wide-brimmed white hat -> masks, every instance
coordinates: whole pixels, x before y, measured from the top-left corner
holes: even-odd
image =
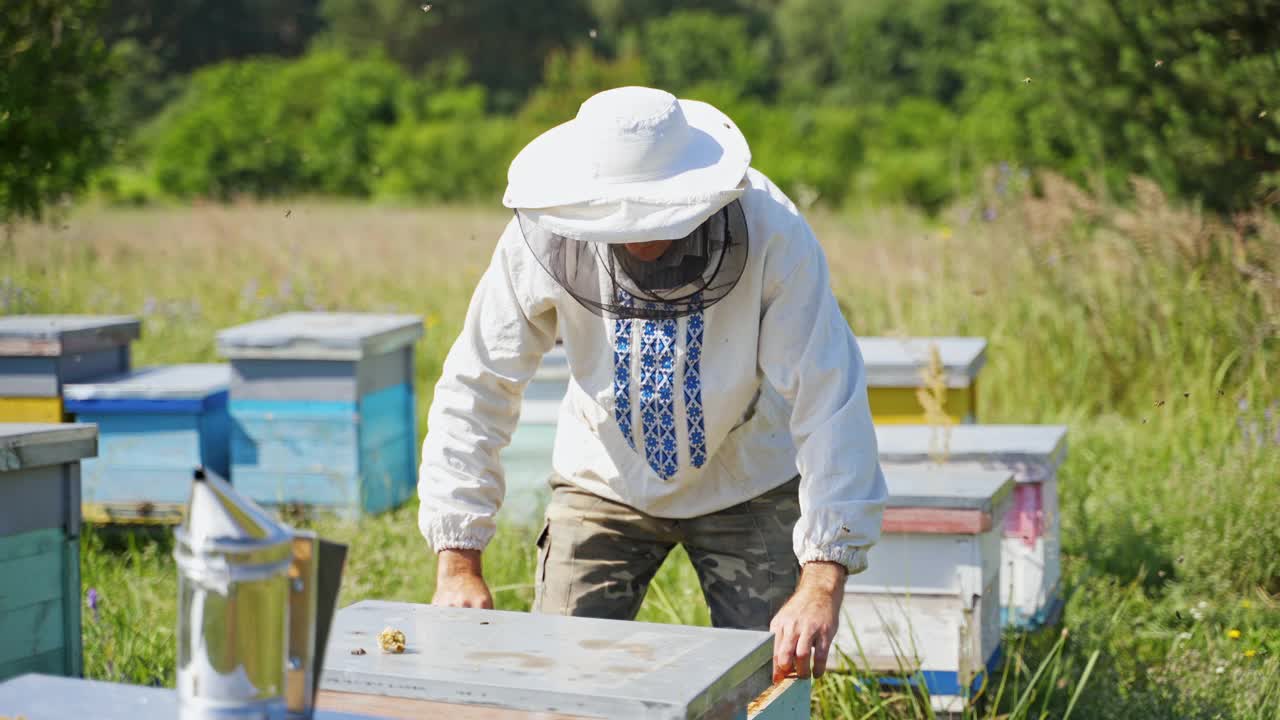
[[[751,155],[744,135],[724,113],[704,102],[678,99],[668,92],[644,87],[621,87],[596,94],[582,104],[575,118],[540,135],[520,152],[510,166],[508,187],[503,202],[543,229],[575,240],[615,243],[682,238],[743,193]]]

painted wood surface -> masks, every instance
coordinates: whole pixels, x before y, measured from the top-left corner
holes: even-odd
[[[416,422],[415,399],[411,385],[400,384],[366,395],[357,403],[253,400],[231,400],[231,475],[238,489],[260,504],[296,504],[335,511],[349,516],[380,512],[399,506],[411,496],[416,483]]]
[[[980,687],[988,668],[993,667],[1001,653],[1001,627],[995,577],[979,593],[971,595],[908,595],[863,592],[847,593],[842,610],[845,618],[835,640],[837,665],[880,675],[883,682],[901,684],[902,678],[914,675],[925,682],[938,707],[951,706]]]
[[[394,385],[413,384],[414,370],[413,347],[404,347],[351,361],[294,359],[238,359],[232,361],[232,394],[239,399],[355,402],[360,398]]]
[[[97,429],[94,425],[78,424],[0,423],[0,472],[74,462],[95,455],[97,451]]]
[[[274,359],[286,358],[320,360],[354,360],[395,350],[414,344],[425,333],[421,316],[362,313],[320,313],[296,312],[276,316],[221,331],[217,334],[217,350],[225,357],[233,359]]]
[[[810,716],[812,680],[792,677],[783,680],[772,686],[748,706],[747,715],[748,720],[807,720]]]
[[[316,707],[322,710],[372,716],[389,720],[417,720],[436,717],[452,720],[590,720],[585,716],[549,712],[523,711],[490,706],[457,704],[347,692],[339,692],[322,689],[318,694]]]
[[[197,400],[207,402],[212,398],[224,397],[230,386],[231,370],[229,365],[205,363],[145,367],[87,381],[67,383],[62,392],[67,401],[117,401],[138,400]]]
[[[13,315],[0,317],[0,356],[37,356],[54,357],[81,352],[87,352],[126,345],[141,336],[141,323],[137,318],[129,316],[57,315]]]
[[[929,419],[919,401],[916,387],[868,387],[868,398],[874,422],[879,425],[909,425],[926,423]],[[956,423],[972,424],[977,421],[976,385],[965,388],[949,388],[944,395],[944,414]]]
[[[60,423],[66,419],[62,406],[62,399],[58,397],[13,397],[0,397],[0,423]]]
[[[62,674],[78,674],[81,668],[79,599],[79,547],[77,538],[68,538],[60,527],[0,538],[0,672],[27,672],[33,667]],[[50,656],[58,654],[61,661],[54,667]]]
[[[55,397],[61,395],[64,384],[93,379],[123,372],[129,369],[130,355],[128,346],[119,346],[84,352],[79,352],[53,357],[0,357],[0,396],[35,397]]]
[[[930,364],[933,348],[937,350],[944,370],[948,386],[955,388],[970,387],[985,363],[987,343],[984,338],[970,337],[915,337],[903,338],[881,337],[858,337],[858,342],[866,370],[869,387],[918,387],[923,384],[922,373]]]
[[[729,699],[739,711],[769,686],[772,641],[769,633],[617,621],[512,612],[448,608],[364,600],[337,612],[320,686],[330,691],[392,695],[436,702],[490,705],[525,711],[555,712],[598,717],[697,718]],[[389,625],[406,633],[408,651],[399,655],[381,655],[372,644],[378,632]],[[441,646],[452,649],[448,655],[430,651]],[[368,649],[365,655],[352,654],[356,648]]]
[[[71,463],[30,468],[0,473],[0,537],[18,535],[33,531],[54,528],[61,530],[69,537],[78,537],[80,525],[80,482],[77,464]]]
[[[966,510],[935,508],[886,508],[882,521],[882,533],[974,534],[979,534],[990,530],[993,526],[991,514],[978,510]]]

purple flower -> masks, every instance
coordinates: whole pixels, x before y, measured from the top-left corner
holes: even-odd
[[[98,612],[99,606],[99,594],[96,588],[90,588],[87,593],[87,603],[89,608],[93,614],[94,621],[97,622],[99,616]]]

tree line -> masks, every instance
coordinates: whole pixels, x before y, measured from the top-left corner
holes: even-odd
[[[1280,0],[692,0],[542,0],[536,3],[464,0],[9,0],[0,26],[0,213],[36,216],[47,202],[87,190],[110,200],[317,194],[438,201],[497,198],[514,151],[539,132],[572,116],[581,100],[605,86],[646,83],[722,106],[747,133],[758,166],[804,203],[906,202],[933,212],[964,197],[981,200],[1031,171],[1048,168],[1122,196],[1132,175],[1149,176],[1168,191],[1224,213],[1268,202],[1280,185]]]

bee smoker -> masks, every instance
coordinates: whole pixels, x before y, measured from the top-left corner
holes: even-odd
[[[313,533],[295,531],[278,523],[257,504],[238,494],[228,482],[202,470],[196,470],[184,523],[175,530],[179,593],[177,648],[177,686],[181,720],[306,720],[312,716],[325,643],[336,601],[346,547],[321,540]]]

